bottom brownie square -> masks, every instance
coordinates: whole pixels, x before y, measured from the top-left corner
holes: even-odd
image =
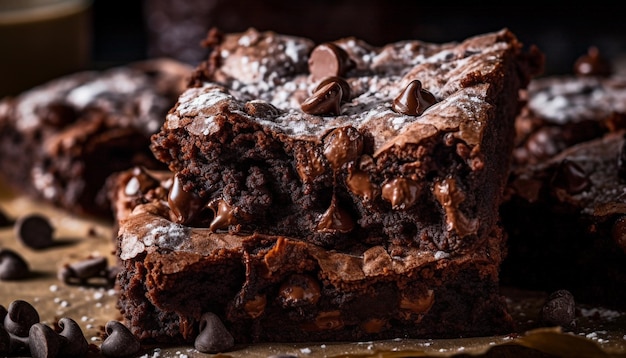
[[[167,188],[171,188],[173,180],[157,180],[147,172],[136,169],[133,174],[119,175],[117,202],[136,203],[135,208],[119,206],[120,229],[117,243],[121,269],[118,279],[120,311],[135,335],[145,342],[192,343],[198,334],[200,317],[207,312],[217,314],[238,343],[277,341],[289,342],[308,341],[348,341],[399,338],[440,338],[490,335],[510,332],[514,325],[498,287],[498,270],[502,257],[502,231],[493,232],[487,245],[475,252],[454,255],[405,248],[403,256],[395,256],[393,246],[365,246],[342,252],[328,249],[290,237],[253,234],[239,235],[212,232],[208,229],[188,227],[174,222],[167,201]],[[140,195],[145,201],[132,200]]]

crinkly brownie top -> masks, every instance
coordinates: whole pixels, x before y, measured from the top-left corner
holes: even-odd
[[[517,70],[511,73],[508,61],[517,61],[522,46],[508,30],[472,37],[460,43],[432,44],[415,40],[397,42],[381,47],[374,47],[355,38],[346,38],[330,43],[316,45],[307,39],[251,29],[243,33],[225,35],[213,41],[215,45],[210,59],[196,70],[195,85],[182,94],[177,105],[167,117],[165,129],[184,128],[193,135],[209,135],[217,130],[216,119],[220,114],[233,113],[295,138],[315,141],[334,128],[349,125],[372,134],[378,152],[396,143],[417,142],[439,131],[451,132],[469,145],[479,144],[487,121],[507,77],[515,73],[523,87],[532,70],[519,62]]]

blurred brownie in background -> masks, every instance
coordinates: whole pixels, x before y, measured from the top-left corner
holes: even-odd
[[[101,71],[84,71],[61,77],[12,97],[4,97],[0,103],[0,177],[17,192],[45,201],[74,213],[108,217],[112,217],[110,205],[102,187],[110,174],[138,165],[150,168],[158,168],[164,165],[155,159],[149,148],[150,135],[159,129],[167,112],[175,103],[186,84],[190,70],[188,65],[170,59],[155,59],[133,63]]]

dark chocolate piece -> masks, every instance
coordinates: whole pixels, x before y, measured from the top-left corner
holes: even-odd
[[[344,49],[337,45],[329,42],[321,44],[315,47],[310,55],[308,62],[309,69],[314,79],[319,80],[325,77],[332,76],[342,77],[355,66],[354,61],[350,59],[349,55]]]
[[[35,323],[30,328],[28,338],[29,336],[29,347],[32,357],[41,358],[57,358],[61,344],[61,340],[58,334],[50,327],[43,323]]]
[[[8,312],[4,319],[4,326],[8,332],[19,337],[28,337],[29,333],[30,327],[36,323],[39,323],[40,319],[38,312],[31,304],[23,300],[16,300],[11,302],[8,308]]]
[[[30,272],[29,265],[21,255],[15,251],[5,248],[0,248],[0,280],[17,280],[25,278],[29,276]]]
[[[561,326],[565,328],[570,328],[574,323],[576,311],[576,307],[574,297],[568,290],[559,290],[550,294],[541,309],[540,316],[543,324]]]
[[[76,357],[84,357],[87,353],[89,349],[89,345],[79,325],[72,319],[68,317],[64,317],[59,320],[58,324],[62,330],[59,334],[62,337],[61,346],[59,350],[59,356],[71,358]]]
[[[23,244],[32,249],[38,250],[47,248],[52,246],[54,229],[50,221],[46,216],[39,214],[29,214],[18,218],[15,224],[15,231],[17,239]]]
[[[112,320],[106,323],[105,330],[107,336],[100,346],[102,355],[109,357],[127,357],[136,354],[142,349],[139,341],[125,325],[118,321]]]
[[[217,315],[207,312],[202,315],[199,325],[199,332],[194,342],[194,347],[199,351],[205,353],[216,353],[228,351],[234,347],[234,339]]]

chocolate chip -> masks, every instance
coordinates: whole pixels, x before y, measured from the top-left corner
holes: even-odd
[[[279,115],[279,110],[274,106],[270,103],[264,101],[258,100],[250,101],[245,104],[244,109],[246,113],[252,116],[259,118],[271,118],[275,117]]]
[[[344,49],[333,43],[323,43],[314,48],[308,60],[309,70],[315,80],[330,76],[343,76],[350,70],[355,67],[354,61],[350,59],[349,55]]]
[[[266,358],[297,358],[297,356],[289,354],[274,354],[276,355],[271,355]]]
[[[18,280],[27,277],[30,273],[29,267],[27,262],[16,252],[10,249],[3,248],[5,249],[0,248],[0,280]]]
[[[0,209],[0,227],[4,227],[12,225],[11,224],[11,222],[4,212]]]
[[[32,357],[37,358],[52,358],[57,357],[61,343],[61,340],[58,334],[50,327],[42,323],[36,323],[30,327],[29,334],[29,347]]]
[[[198,196],[183,189],[183,185],[178,174],[174,175],[174,182],[168,196],[168,203],[172,212],[175,217],[174,218],[177,223],[184,224],[189,222],[201,211],[205,204],[205,201]]]
[[[4,321],[4,326],[9,333],[21,337],[27,337],[29,334],[30,327],[36,323],[39,323],[40,319],[38,312],[31,304],[23,300],[14,300],[9,306]]]
[[[59,355],[62,357],[66,357],[70,358],[75,357],[82,357],[86,355],[89,349],[89,345],[80,327],[73,319],[66,317],[59,319],[59,325],[63,330],[58,334],[63,338],[61,341],[61,346],[59,350]]]
[[[584,170],[576,163],[565,158],[558,166],[551,182],[553,186],[563,189],[568,193],[572,195],[579,193],[587,189],[591,184]]]
[[[199,326],[199,333],[195,340],[194,345],[195,349],[203,353],[215,353],[227,351],[234,347],[234,338],[226,328],[218,316],[210,312],[207,312],[202,315]]]
[[[125,325],[118,321],[113,320],[106,322],[105,330],[108,335],[101,345],[100,348],[102,355],[109,357],[125,357],[133,355],[139,352],[141,348],[140,342]]]
[[[597,47],[593,46],[588,49],[588,53],[578,58],[574,64],[574,71],[577,75],[586,76],[596,76],[607,77],[611,75],[612,71],[611,63],[601,55]]]
[[[53,242],[53,237],[52,235],[54,230],[48,218],[39,214],[29,214],[19,218],[15,224],[15,232],[18,240],[28,247],[34,249],[42,249],[50,247]]]
[[[338,170],[346,163],[356,160],[361,154],[363,150],[363,137],[357,129],[351,126],[347,126],[334,129],[324,138],[324,154],[334,171]]]
[[[309,97],[301,103],[301,109],[306,113],[316,115],[339,115],[341,111],[340,105],[342,100],[342,89],[340,84],[336,82],[331,82],[318,89]]]
[[[541,309],[540,316],[541,319],[544,324],[551,325],[561,326],[568,329],[574,325],[575,313],[575,303],[573,295],[568,290],[558,290],[549,295]]]
[[[106,274],[106,270],[108,263],[106,257],[100,256],[90,258],[65,265],[62,269],[64,272],[64,281],[69,282],[73,279],[77,279],[80,281],[84,281],[90,278],[99,277],[104,277]]]
[[[317,92],[318,91],[325,86],[330,83],[336,83],[340,85],[342,90],[341,102],[346,102],[350,100],[351,95],[351,91],[350,86],[346,80],[340,77],[334,76],[329,76],[322,79],[313,92]]]
[[[4,356],[2,357],[8,356],[11,351],[11,339],[10,335],[2,325],[0,325],[0,356]]]
[[[397,112],[400,113],[413,116],[419,116],[429,107],[437,102],[433,94],[422,88],[422,83],[418,80],[413,80],[394,100],[392,104],[392,109]]]

